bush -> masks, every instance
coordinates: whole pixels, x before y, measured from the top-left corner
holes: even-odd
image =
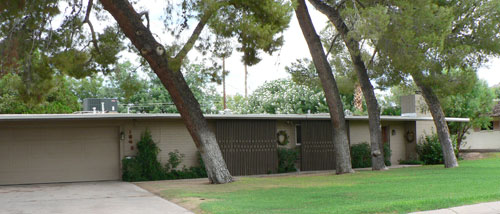
[[[160,150],[157,146],[152,139],[151,133],[147,129],[141,136],[141,138],[137,145],[138,152],[136,157],[128,158],[123,159],[123,170],[122,179],[125,181],[143,181],[158,180],[165,179],[165,169],[161,165],[157,157]]]
[[[123,170],[122,179],[125,181],[146,181],[170,179],[176,179],[195,178],[208,177],[200,154],[198,152],[198,155],[200,166],[188,168],[184,166],[180,171],[176,169],[182,161],[184,154],[180,154],[177,150],[169,153],[169,158],[164,168],[158,160],[159,149],[152,139],[150,131],[146,131],[141,135],[141,139],[138,143],[137,148],[138,149],[136,157],[127,157],[122,160],[123,166]]]
[[[392,164],[390,160],[391,159],[392,151],[390,148],[390,144],[389,143],[385,143],[383,146],[384,156],[384,161],[386,166],[391,166]]]
[[[298,170],[295,167],[295,163],[297,159],[298,155],[298,151],[295,149],[278,148],[278,162],[279,160],[278,167],[278,173],[294,172]]]
[[[127,181],[144,181],[149,180],[144,177],[142,172],[142,168],[138,161],[133,156],[132,158],[128,157],[123,159],[122,162],[123,169],[122,180]]]
[[[444,164],[442,148],[437,134],[433,133],[434,134],[425,136],[422,143],[417,145],[417,152],[419,156],[420,161],[427,165],[432,164]],[[459,154],[456,148],[456,141],[453,140],[452,142],[454,150],[455,150],[455,154]]]
[[[371,151],[370,147],[371,146],[366,143],[362,143],[360,144],[352,145],[351,148],[351,155],[352,167],[355,168],[362,168],[371,167]]]
[[[365,142],[365,143],[358,144],[351,146],[351,155],[352,167],[355,168],[363,168],[370,167],[372,166],[371,159],[371,148],[369,144]],[[386,166],[390,166],[391,164],[390,160],[391,154],[390,146],[387,142],[383,147],[384,153],[384,161]]]
[[[175,169],[181,164],[183,157],[184,159],[184,154],[180,154],[176,149],[174,152],[170,152],[169,155],[169,161],[168,159],[166,166],[165,164],[166,172],[166,179],[171,180],[175,179],[179,179],[200,178],[207,177],[207,175],[203,161],[199,152],[197,153],[198,159],[200,165],[187,168],[186,166],[183,166],[183,168],[179,170]]]

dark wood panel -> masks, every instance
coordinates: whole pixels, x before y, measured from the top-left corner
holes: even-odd
[[[301,171],[324,170],[334,170],[335,168],[334,150],[333,143],[333,132],[330,121],[302,121],[301,124],[302,139],[301,152]]]
[[[232,175],[252,175],[257,174],[276,173],[278,164],[276,137],[276,122],[268,120],[254,120],[250,121],[238,120],[217,120],[216,133],[217,139],[228,168]]]

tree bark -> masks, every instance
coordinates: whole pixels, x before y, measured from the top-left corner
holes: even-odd
[[[336,174],[353,173],[351,162],[350,152],[346,130],[346,126],[342,103],[341,100],[339,91],[329,63],[324,52],[320,39],[315,30],[306,5],[304,0],[298,0],[298,5],[295,11],[301,29],[306,40],[323,88],[329,109],[333,130],[333,137],[336,166]]]
[[[448,168],[458,167],[458,164],[450,137],[449,130],[439,99],[430,86],[426,85],[420,78],[415,75],[412,75],[415,82],[418,87],[422,90],[422,94],[426,102],[433,117],[434,122],[441,145],[443,152],[443,156],[445,167]]]
[[[195,98],[188,86],[180,70],[180,63],[182,60],[175,59],[174,65],[169,64],[169,59],[166,55],[163,46],[156,41],[150,31],[143,25],[140,14],[136,12],[131,4],[126,0],[100,0],[105,9],[113,16],[126,36],[130,39],[132,43],[146,60],[169,92],[193,140],[201,155],[205,165],[210,183],[217,184],[228,183],[234,181],[228,170],[216,140],[215,134],[208,128],[208,124],[202,113],[198,102]],[[181,52],[187,54],[192,44],[188,42]],[[203,25],[199,25],[195,31],[201,31]]]
[[[358,78],[367,106],[369,121],[370,137],[372,160],[372,170],[386,170],[387,168],[384,162],[384,157],[382,141],[380,115],[380,109],[375,95],[374,90],[369,78],[367,69],[363,60],[362,61],[361,53],[358,41],[348,35],[349,34],[349,30],[338,10],[320,0],[309,0],[314,7],[327,16],[330,21],[341,35],[349,51],[354,68],[357,74]]]

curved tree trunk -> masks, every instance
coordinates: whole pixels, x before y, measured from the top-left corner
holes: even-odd
[[[369,121],[370,137],[372,160],[372,170],[383,170],[387,169],[384,162],[384,157],[381,132],[380,111],[379,106],[374,91],[374,89],[370,81],[364,61],[362,59],[358,41],[349,36],[349,30],[339,12],[336,8],[332,7],[320,0],[309,0],[319,11],[327,16],[341,35],[349,51],[354,68],[357,74],[358,78],[367,106]]]
[[[421,79],[413,75],[414,80],[417,86],[422,90],[422,94],[428,106],[432,116],[437,131],[438,137],[440,141],[443,153],[444,164],[446,168],[450,168],[457,167],[458,163],[454,151],[450,137],[449,130],[445,117],[443,110],[442,110],[440,102],[437,96],[432,89],[432,88],[423,83]]]
[[[113,16],[126,36],[130,39],[133,45],[140,51],[142,56],[146,59],[152,69],[157,75],[170,94],[182,118],[200,153],[205,164],[210,183],[219,184],[232,182],[233,179],[228,170],[216,140],[215,134],[208,128],[208,124],[202,113],[198,102],[195,98],[188,86],[180,70],[180,64],[183,59],[177,59],[169,61],[165,53],[163,46],[156,41],[147,27],[142,22],[141,15],[136,12],[131,4],[126,0],[100,0],[105,9]],[[180,51],[187,52],[195,42],[191,41],[190,46]],[[199,32],[203,29],[204,23],[195,30]]]
[[[333,137],[336,165],[336,174],[350,173],[354,172],[351,163],[350,151],[346,131],[346,127],[342,103],[340,98],[340,94],[334,77],[332,71],[325,54],[319,37],[316,32],[313,25],[304,0],[298,0],[298,5],[295,11],[298,21],[308,45],[312,58],[321,81],[330,112],[333,130]]]

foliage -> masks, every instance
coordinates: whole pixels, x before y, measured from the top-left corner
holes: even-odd
[[[351,146],[351,155],[352,167],[355,168],[362,168],[371,167],[371,149],[369,144],[367,143],[359,143],[361,144],[356,144]]]
[[[122,172],[123,170],[122,176],[122,180],[125,181],[133,182],[138,181],[145,181],[149,180],[143,175],[142,167],[141,163],[138,162],[135,157],[127,157],[122,160]]]
[[[137,143],[137,155],[134,157],[130,157],[122,159],[123,169],[122,179],[125,181],[148,181],[170,179],[175,179],[198,178],[207,177],[206,171],[200,154],[198,153],[199,162],[200,166],[192,167],[182,167],[182,169],[176,169],[182,161],[184,154],[180,154],[179,151],[169,152],[169,158],[164,168],[158,160],[158,154],[160,150],[153,140],[150,131],[146,130],[141,136],[141,140]]]
[[[202,198],[206,200],[199,207],[203,212],[214,213],[230,213],[234,214],[245,213],[346,213],[354,214],[363,213],[409,213],[418,211],[438,209],[484,202],[500,200],[498,176],[500,172],[500,155],[496,154],[491,158],[479,160],[461,161],[460,167],[449,170],[437,165],[394,169],[386,171],[358,171],[353,174],[344,175],[318,174],[287,176],[259,177],[244,177],[229,185],[217,185],[208,187],[203,183],[190,181],[170,183],[141,183],[140,186],[154,189],[161,192],[160,196],[170,200],[183,201],[188,205]]]
[[[392,150],[390,148],[390,144],[386,142],[386,143],[383,144],[384,161],[385,165],[387,166],[391,166],[392,164],[390,160],[391,160]]]
[[[138,152],[135,158],[138,163],[140,163],[141,168],[143,177],[149,180],[158,180],[166,178],[164,175],[165,171],[158,159],[158,155],[160,151],[159,147],[156,144],[153,140],[150,131],[146,130],[141,136],[140,140],[137,144],[137,148]]]
[[[80,110],[80,104],[78,103],[78,99],[71,91],[71,84],[66,77],[55,77],[50,83],[52,86],[34,100],[28,99],[23,99],[22,94],[26,86],[22,81],[22,77],[16,74],[8,74],[0,78],[0,114],[16,114],[29,113],[34,114],[47,113],[51,114],[60,113],[71,113]]]
[[[297,149],[278,148],[278,173],[294,172],[298,170],[295,167],[295,163],[298,157],[299,153]]]
[[[102,31],[97,33],[94,40],[86,29],[84,18],[83,2],[68,1],[63,4],[58,0],[37,1],[29,0],[24,0],[14,3],[8,0],[5,8],[1,8],[0,23],[0,77],[10,73],[19,75],[25,87],[19,88],[19,96],[24,99],[24,103],[41,104],[45,103],[44,97],[47,92],[58,88],[52,81],[67,75],[72,77],[81,78],[98,72],[105,73],[109,72],[114,64],[118,59],[116,55],[123,49],[122,39],[117,35],[115,26],[104,27]],[[96,45],[90,45],[92,40],[101,47],[99,52]]]
[[[356,23],[360,29],[355,35],[372,42],[371,47],[376,47],[377,51],[374,66],[374,72],[383,74],[389,78],[408,80],[408,74],[418,79],[442,96],[459,93],[470,88],[474,83],[469,80],[479,66],[488,61],[489,57],[500,54],[500,41],[497,28],[500,14],[498,1],[482,0],[472,0],[458,4],[454,1],[444,1],[424,0],[420,1],[402,0],[384,4],[372,1],[363,1],[364,7],[359,10],[351,6],[350,14],[358,17]],[[393,84],[401,81],[392,81]]]
[[[182,167],[182,169],[177,169],[184,157],[184,154],[180,154],[176,149],[174,152],[169,152],[169,158],[165,166],[166,170],[166,174],[165,175],[166,179],[170,180],[175,179],[184,179],[199,178],[203,178],[207,177],[206,169],[201,157],[200,153],[198,151],[197,155],[199,162],[200,166],[193,166],[188,168],[185,166]]]
[[[356,144],[351,146],[351,159],[353,168],[362,168],[371,167],[372,165],[371,152],[371,148],[369,144],[365,142],[364,143]],[[390,158],[392,153],[390,147],[389,143],[385,143],[383,146],[384,157],[384,161],[386,166],[391,166]]]
[[[248,104],[245,109],[236,110],[240,113],[268,113],[275,114],[279,113],[288,114],[304,114],[309,112],[311,113],[328,112],[328,109],[324,95],[321,91],[315,91],[303,85],[299,85],[289,79],[280,79],[265,83],[254,91],[248,98]]]
[[[405,82],[400,84],[394,85],[390,87],[389,92],[384,95],[378,97],[380,108],[381,106],[382,115],[386,115],[401,116],[401,108],[400,97],[410,95],[414,95],[418,91],[418,87],[411,81],[408,83]]]
[[[118,90],[119,93],[116,97],[122,98],[119,101],[125,104],[133,104],[131,111],[133,112],[156,113],[176,113],[178,112],[169,93],[155,74],[148,70],[149,78],[141,78],[135,75],[137,85],[141,85],[128,100],[123,99],[124,95],[121,90]],[[222,102],[220,94],[217,92],[213,81],[218,81],[208,72],[204,72],[207,68],[200,64],[186,64],[183,68],[184,77],[195,97],[200,103],[201,110],[205,113],[214,113],[218,110],[222,110]]]
[[[296,62],[292,62],[291,65],[285,67],[285,70],[292,76],[292,80],[295,84],[305,86],[310,90],[320,93],[323,93],[323,89],[320,80],[313,62],[307,58],[302,59],[297,59]],[[345,70],[345,66],[343,67],[339,65],[338,67],[332,67],[336,69],[334,69],[337,86],[339,89],[341,99],[343,104],[344,110],[348,110],[355,113],[357,109],[354,108],[354,88],[356,83],[356,79],[355,74],[349,72]]]
[[[490,123],[491,118],[488,116],[492,111],[494,104],[493,100],[494,94],[485,81],[480,80],[476,80],[472,89],[466,92],[450,96],[444,97],[442,103],[444,110],[446,116],[462,118],[469,118],[471,122],[467,123],[450,122],[449,124],[450,132],[455,134],[457,137],[457,147],[460,149],[466,137],[466,134],[471,127],[487,127]]]
[[[185,156],[184,154],[180,154],[178,150],[177,149],[173,151],[175,152],[168,152],[169,158],[165,166],[165,167],[167,171],[174,170],[179,166],[182,161],[182,160]]]
[[[443,158],[443,154],[441,145],[437,134],[433,133],[433,134],[425,136],[417,146],[417,152],[419,156],[420,161],[427,165],[434,164],[442,164],[444,163]],[[455,154],[458,155],[458,152],[456,146],[456,140],[453,140],[452,142],[454,150],[455,150]]]
[[[494,86],[493,85],[492,89],[494,93],[496,99],[500,99],[500,84],[498,84]]]
[[[387,115],[396,116],[400,116],[401,114],[401,107],[393,106],[388,106],[390,107],[386,107],[382,108],[381,116],[382,115]]]

